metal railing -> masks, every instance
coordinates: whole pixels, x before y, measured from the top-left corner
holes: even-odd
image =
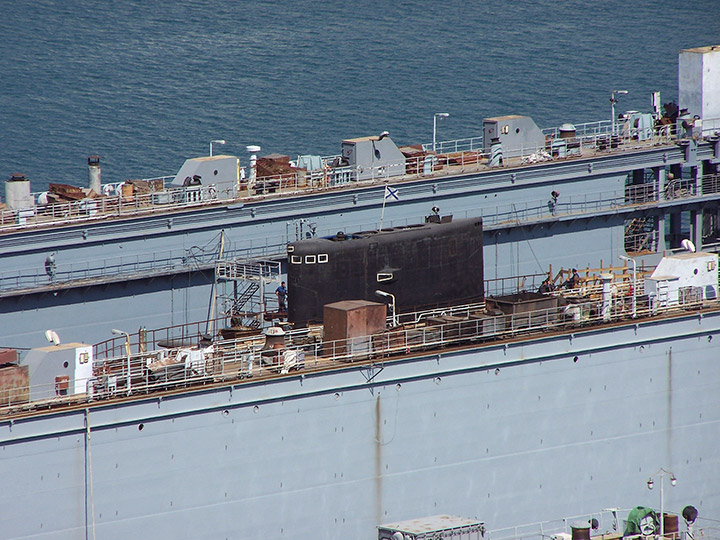
[[[139,333],[130,337],[130,354],[128,359],[124,337],[111,339],[96,345],[92,379],[86,381],[88,392],[80,396],[57,396],[57,388],[47,387],[47,399],[60,406],[67,401],[104,399],[128,393],[145,394],[174,388],[224,382],[249,377],[277,376],[300,370],[319,370],[330,369],[350,363],[370,364],[408,355],[451,347],[476,345],[519,336],[596,326],[615,321],[646,318],[679,310],[717,309],[718,300],[704,300],[698,291],[682,291],[675,303],[662,305],[643,296],[642,281],[634,292],[627,274],[622,273],[611,287],[611,296],[602,297],[601,287],[595,278],[586,278],[580,287],[559,290],[546,295],[537,295],[531,300],[544,302],[547,307],[536,309],[498,304],[493,297],[486,300],[494,309],[486,312],[482,303],[401,315],[401,326],[391,326],[375,334],[333,341],[323,341],[319,329],[288,330],[281,349],[268,348],[263,334],[213,342],[205,335],[209,322],[195,323],[194,328],[184,325]],[[10,415],[19,406],[23,410],[32,410],[35,403],[8,403]],[[36,387],[32,395],[39,395]],[[44,402],[39,407],[51,406]]]
[[[479,211],[486,227],[512,222],[519,224],[553,217],[578,215],[658,202],[662,200],[675,200],[695,197],[701,194],[710,194],[720,192],[720,174],[708,174],[696,180],[671,180],[662,192],[657,190],[654,183],[627,186],[623,189],[576,195],[565,195],[556,201],[551,199],[520,202],[483,208]],[[47,265],[17,270],[0,271],[0,291],[9,291],[62,283],[78,280],[156,271],[185,269],[214,264],[219,249],[210,249],[206,247],[184,250],[169,250],[92,260],[65,263],[59,260],[49,269]],[[250,247],[238,248],[234,242],[227,245],[225,251],[226,257],[251,258],[284,255],[288,237],[278,236],[255,240],[249,239],[244,241]],[[466,211],[464,217],[478,217],[476,210],[470,213]],[[410,224],[408,220],[388,224],[397,226]],[[455,217],[463,217],[462,213]]]
[[[189,249],[157,251],[139,254],[65,263],[60,260],[54,262],[50,269],[47,265],[8,271],[0,271],[0,291],[10,291],[94,278],[196,268],[214,264],[218,254],[218,247],[211,248],[206,246]],[[651,204],[658,201],[692,197],[698,195],[693,180],[672,183],[662,192],[658,192],[652,183],[626,187],[622,190],[563,196],[559,201],[547,200],[520,202],[481,209],[480,214],[486,227],[506,223],[523,223],[560,216],[581,215],[586,213],[612,210],[631,205]],[[253,258],[284,255],[287,239],[284,235],[256,240],[248,239],[249,247],[238,248],[235,243],[228,243],[225,249],[225,258]],[[720,190],[720,175],[706,175],[699,180],[704,190]],[[455,217],[477,217],[477,210],[470,213],[466,211]],[[389,223],[395,226],[410,224],[408,219]]]
[[[115,196],[98,196],[68,203],[36,204],[31,208],[16,210],[0,210],[0,233],[14,230],[44,227],[49,225],[68,224],[98,220],[106,220],[111,217],[121,217],[156,212],[164,212],[173,209],[213,204],[219,200],[215,184],[168,189],[140,194],[119,194]]]
[[[301,170],[295,173],[241,180],[236,193],[218,194],[214,185],[177,188],[143,194],[124,195],[118,184],[106,184],[103,192],[119,194],[60,204],[37,205],[26,210],[0,210],[0,232],[67,223],[105,219],[112,216],[126,216],[135,214],[216,203],[220,200],[252,200],[282,193],[301,192],[331,189],[362,179],[370,183],[393,178],[399,180],[410,177],[457,172],[457,168],[464,169],[488,164],[489,153],[484,151],[482,136],[439,142],[437,155],[428,161],[427,157],[407,159],[404,167],[383,165],[376,167],[330,167],[337,156],[323,158],[324,168],[310,171]],[[520,157],[518,164],[549,160],[554,158],[615,149],[625,145],[638,143],[637,134],[630,130],[617,135],[611,135],[611,121],[600,121],[576,125],[575,138],[561,140],[569,146],[567,154],[559,155],[552,143],[559,138],[560,129],[555,127],[542,130],[547,140],[542,146],[529,148],[502,148],[506,154]],[[654,132],[647,144],[671,143],[676,138],[667,132]],[[720,122],[708,119],[703,125],[703,134],[714,134],[716,129],[707,127]],[[147,181],[161,180],[163,184],[172,176]],[[431,150],[431,145],[426,144],[422,147],[427,151]],[[39,193],[32,197],[37,202]]]
[[[483,140],[483,135],[474,137],[454,140],[436,142],[436,154],[444,154],[464,152],[482,151],[484,147]],[[433,143],[424,143],[422,146],[424,150],[429,152],[433,150]]]
[[[225,318],[215,318],[210,320],[187,323],[149,330],[142,328],[134,333],[129,333],[129,342],[125,336],[114,337],[98,343],[93,346],[93,356],[96,362],[115,357],[126,355],[126,340],[131,350],[139,354],[149,351],[155,351],[161,348],[194,347],[207,338],[207,331],[215,325],[225,324]]]
[[[631,509],[618,509],[606,509],[600,512],[575,516],[570,516],[555,520],[526,524],[500,529],[488,530],[485,535],[485,540],[553,540],[557,538],[572,538],[572,529],[582,525],[587,527],[592,538],[598,539],[603,538],[636,540],[660,538],[659,534],[643,535],[624,535]],[[665,531],[665,539],[670,540],[715,540],[720,538],[720,521],[706,518],[697,518],[693,526],[692,534],[688,531]],[[680,511],[668,511],[669,515],[682,516]]]
[[[708,174],[695,181],[684,179],[670,180],[660,194],[651,183],[625,187],[624,192],[614,191],[585,194],[578,196],[564,196],[559,200],[539,200],[485,208],[481,214],[488,226],[511,222],[527,222],[559,215],[577,215],[582,213],[604,211],[630,205],[647,204],[663,200],[677,200],[720,192],[720,174]],[[0,231],[59,223],[73,223],[83,219],[91,220],[207,204],[219,202],[213,186],[197,186],[123,197],[122,190],[112,184],[121,195],[82,200],[72,203],[41,206],[28,210],[0,212]],[[0,291],[22,289],[81,279],[191,267],[196,257],[181,250],[170,251],[63,264],[58,261],[52,265],[18,270],[0,271]],[[284,193],[333,189],[350,181],[359,172],[348,167],[340,169],[325,169],[257,179],[254,184],[244,182],[238,196],[242,198],[243,190],[248,191],[245,199],[252,200],[280,191]],[[480,150],[481,137],[441,142],[441,153],[431,161],[429,171],[426,158],[406,159],[404,175],[394,177],[399,180],[403,178],[453,172],[486,164],[488,156]],[[610,128],[609,120],[575,126],[580,149],[590,147],[596,150]],[[262,246],[251,246],[238,251],[239,256],[253,257],[282,254],[288,238],[276,238]],[[382,167],[370,172],[371,178],[354,184],[370,184],[389,178],[390,168]],[[543,131],[549,137],[557,136],[560,128],[550,128]],[[533,156],[543,159],[547,152],[538,157],[537,149],[526,149],[530,154],[526,161]],[[636,141],[616,135],[619,144]],[[163,182],[171,177],[162,177]]]
[[[281,274],[281,265],[279,262],[263,260],[233,259],[231,256],[226,259],[216,262],[215,270],[217,279],[227,279],[258,280],[261,278],[275,278]]]
[[[0,271],[0,292],[19,290],[70,283],[75,281],[101,278],[138,275],[168,271],[192,270],[214,266],[220,254],[220,244],[219,239],[215,245],[196,246],[186,249],[177,249],[147,252],[135,254],[65,263],[58,255],[51,263],[47,258],[44,264],[18,270]],[[286,237],[277,236],[258,239],[249,239],[243,240],[247,247],[239,248],[235,242],[227,242],[223,251],[223,258],[252,258],[281,256],[285,254],[286,246]]]

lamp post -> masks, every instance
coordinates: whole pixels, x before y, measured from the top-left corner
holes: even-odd
[[[434,113],[433,122],[433,152],[437,151],[436,150],[436,141],[437,119],[440,118],[446,118],[450,116],[449,113],[444,112],[442,113]]]
[[[611,107],[612,133],[614,136],[616,132],[615,106],[617,100],[615,97],[616,94],[620,95],[621,94],[628,94],[628,90],[613,90],[611,93],[611,99],[610,97]]]
[[[131,359],[130,340],[130,336],[127,332],[120,330],[116,329],[112,329],[111,332],[116,335],[124,335],[126,339],[125,344],[126,351],[127,357],[127,384],[126,382],[128,396],[131,392]]]
[[[384,297],[389,297],[391,300],[391,304],[393,315],[392,317],[393,325],[397,326],[398,324],[396,310],[396,300],[394,295],[380,290],[376,290],[375,293],[376,295]]]
[[[660,540],[664,540],[664,503],[663,480],[664,476],[670,476],[671,486],[675,486],[677,482],[675,475],[671,472],[664,469],[660,468],[658,472],[650,476],[647,482],[648,489],[652,490],[654,486],[653,476],[660,476]]]
[[[626,256],[620,255],[619,258],[624,261],[631,262],[633,266],[633,283],[632,306],[632,317],[635,318],[636,316],[636,302],[637,290],[636,267],[636,261],[631,258]]]
[[[213,144],[218,144],[223,145],[227,143],[225,142],[227,141],[218,139],[219,140],[212,140],[210,143],[210,157],[214,156],[213,155]]]

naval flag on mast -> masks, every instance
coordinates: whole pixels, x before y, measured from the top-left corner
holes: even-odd
[[[392,187],[386,184],[385,186],[383,203],[382,208],[380,224],[380,230],[382,230],[383,221],[384,217],[385,206],[388,199],[393,199],[398,202],[399,198],[398,189]]]
[[[384,199],[387,200],[391,198],[395,200],[399,200],[398,190],[386,184],[385,189]]]

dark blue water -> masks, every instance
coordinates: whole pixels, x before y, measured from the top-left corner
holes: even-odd
[[[217,151],[246,157],[245,145],[260,144],[264,152],[327,154],[338,153],[341,139],[389,131],[399,145],[431,141],[433,112],[448,112],[452,115],[439,123],[439,140],[478,135],[483,117],[514,113],[531,115],[541,127],[610,118],[609,95],[612,89],[629,89],[617,109],[649,110],[651,91],[661,90],[663,101],[677,99],[677,53],[684,48],[720,43],[720,2],[716,0],[559,1],[541,0],[519,2],[448,0],[321,2],[304,0],[268,2],[194,1],[140,1],[108,2],[38,0],[0,3],[0,180],[18,171],[29,175],[37,192],[51,181],[87,185],[86,156],[101,154],[104,182],[176,173],[185,158],[207,155],[210,139],[226,139],[228,144]]]

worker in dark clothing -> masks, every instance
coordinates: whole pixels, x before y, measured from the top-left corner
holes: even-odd
[[[574,288],[580,284],[580,278],[575,268],[573,268],[571,275],[563,284],[564,288],[570,289]]]
[[[551,292],[555,289],[555,285],[554,284],[551,280],[550,278],[546,278],[541,285],[538,290],[538,293],[545,294]]]
[[[278,299],[279,309],[280,312],[287,312],[286,298],[287,296],[287,290],[285,282],[283,281],[280,286],[276,289],[275,293],[276,293]]]

